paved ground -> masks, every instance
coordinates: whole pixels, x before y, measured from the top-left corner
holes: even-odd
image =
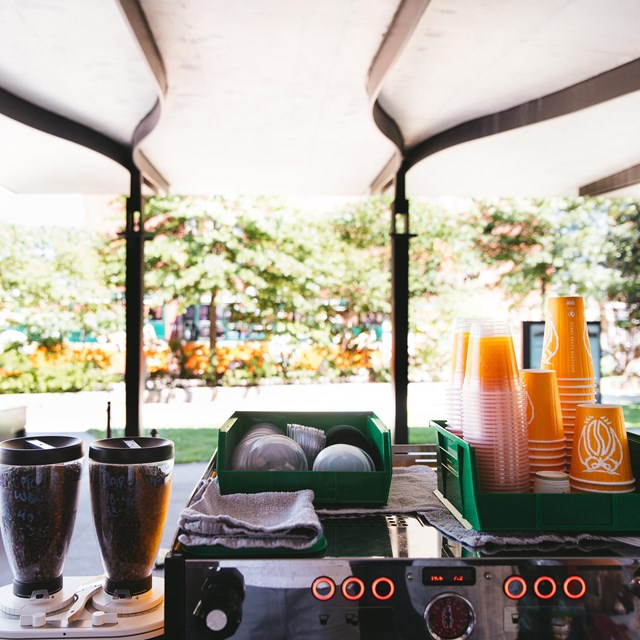
[[[238,410],[329,410],[333,411],[360,410],[374,411],[386,424],[393,425],[393,390],[391,384],[377,383],[337,383],[333,384],[274,385],[266,384],[248,388],[236,387],[176,389],[147,393],[142,413],[144,427],[218,427],[234,412]],[[111,425],[121,429],[125,423],[125,388],[121,385],[111,392],[89,392],[61,394],[0,395],[0,408],[16,405],[26,405],[26,427],[29,431],[52,432],[86,431],[90,429],[105,429],[107,420],[107,404],[111,405]],[[418,383],[409,386],[409,423],[414,426],[427,425],[430,418],[442,417],[444,408],[444,383]]]
[[[300,385],[294,386],[266,385],[251,389],[225,388],[213,392],[209,389],[197,389],[189,393],[160,394],[148,396],[143,415],[145,426],[159,428],[174,427],[219,426],[236,410],[351,410],[375,411],[389,427],[393,424],[393,398],[391,384],[343,384],[330,385]],[[80,436],[88,443],[93,439],[85,430],[105,427],[107,402],[111,402],[113,427],[121,427],[124,423],[124,389],[119,389],[111,393],[51,394],[25,396],[0,396],[0,408],[27,404],[27,432],[31,435],[50,433],[72,433]],[[65,567],[65,575],[92,576],[103,572],[92,521],[87,482],[82,488],[80,507]],[[175,465],[171,503],[161,547],[168,548],[175,534],[178,516],[203,473],[207,463]],[[441,418],[444,414],[444,385],[440,383],[410,384],[408,403],[410,426],[427,425],[430,418]],[[604,391],[603,402],[640,402],[640,392],[636,389],[620,391],[608,386]],[[2,546],[0,546],[0,586],[11,582],[12,578]]]

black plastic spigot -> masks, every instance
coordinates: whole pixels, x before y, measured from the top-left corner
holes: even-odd
[[[230,637],[237,631],[242,619],[242,605],[244,598],[244,580],[242,575],[236,568],[211,568],[201,588],[201,597],[193,612],[204,635],[212,640],[222,640]]]

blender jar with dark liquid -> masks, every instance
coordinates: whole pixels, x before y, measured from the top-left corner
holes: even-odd
[[[62,436],[43,436],[14,438],[0,443],[0,527],[10,567],[14,577],[13,592],[16,596],[28,598],[38,591],[52,595],[63,587],[63,566],[75,523],[82,474],[83,444],[79,438]]]
[[[174,453],[173,443],[169,440],[152,437],[125,437],[95,441],[89,447],[89,466],[91,501],[95,528],[106,576],[104,590],[110,595],[116,597],[129,597],[150,591],[152,584],[152,573],[162,536],[170,499]]]

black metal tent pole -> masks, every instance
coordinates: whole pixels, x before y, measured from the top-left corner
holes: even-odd
[[[391,364],[395,407],[395,420],[394,443],[404,444],[408,442],[408,369],[409,365],[408,346],[409,322],[409,248],[411,236],[409,226],[409,203],[405,195],[405,170],[402,165],[395,177],[395,194],[392,206],[391,217],[392,307],[392,360]]]
[[[126,314],[125,398],[125,412],[126,416],[125,435],[136,436],[141,434],[142,422],[141,412],[145,378],[144,369],[143,330],[144,312],[144,211],[141,175],[137,169],[132,169],[131,174],[130,194],[126,201],[126,226],[124,234],[126,245],[126,282],[125,286]]]
[[[393,186],[394,196],[391,212],[391,260],[392,282],[391,294],[392,314],[392,379],[395,407],[394,430],[394,443],[406,444],[408,440],[408,364],[409,306],[409,247],[411,235],[409,231],[409,206],[405,190],[405,177],[407,169],[404,159],[405,144],[402,132],[396,122],[384,109],[378,100],[385,77],[410,39],[431,0],[401,0],[368,71],[366,85],[372,109],[372,116],[379,129],[394,143],[398,151],[385,167],[384,174],[385,184],[371,184],[371,193],[381,192]]]
[[[104,155],[124,167],[130,174],[130,192],[127,199],[125,236],[126,242],[126,322],[127,342],[125,375],[126,397],[126,436],[140,435],[142,395],[144,382],[142,330],[143,324],[143,267],[144,219],[142,189],[142,176],[133,159],[135,147],[123,144],[91,128],[34,104],[0,87],[0,113],[21,123],[44,132],[80,145]],[[150,113],[157,113],[157,103]],[[144,123],[151,119],[145,118]]]
[[[377,99],[380,90],[376,90],[372,114],[378,128],[394,143],[398,150],[372,182],[371,192],[381,192],[393,186],[395,190],[392,217],[392,314],[393,318],[392,353],[392,368],[396,408],[395,439],[396,443],[406,443],[408,436],[407,419],[408,365],[408,298],[409,214],[405,191],[405,175],[411,168],[429,156],[456,145],[572,113],[607,101],[640,90],[640,58],[555,92],[499,112],[488,114],[457,125],[409,146],[405,144],[402,132],[398,124],[381,106]],[[581,195],[599,194],[640,181],[640,164],[580,188]],[[377,72],[379,86],[384,67]],[[397,223],[404,218],[403,228],[399,231]]]
[[[117,0],[124,17],[139,45],[157,85],[158,99],[146,115],[135,128],[130,144],[125,144],[76,121],[48,110],[0,88],[0,113],[26,125],[44,132],[67,140],[102,154],[124,167],[130,174],[130,189],[126,204],[126,226],[124,236],[126,243],[126,283],[125,287],[127,344],[125,370],[125,383],[126,417],[125,434],[129,436],[140,435],[142,426],[141,413],[144,383],[143,318],[144,300],[144,203],[142,195],[142,180],[153,190],[168,191],[168,183],[138,148],[141,141],[158,123],[161,110],[161,99],[167,90],[167,79],[163,62],[139,0]]]
[[[134,164],[132,148],[80,123],[48,110],[0,88],[0,113],[30,127],[69,141],[102,154],[124,167],[131,175],[130,192],[127,202],[126,239],[127,244],[126,267],[126,320],[127,342],[125,378],[126,392],[126,435],[138,435],[140,428],[140,403],[143,378],[142,373],[142,275],[143,255],[139,238],[142,231],[142,205],[140,172]]]

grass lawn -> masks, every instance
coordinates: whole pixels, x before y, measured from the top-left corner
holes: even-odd
[[[631,404],[623,407],[626,422],[628,427],[640,428],[640,404]]]
[[[217,446],[218,428],[185,428],[168,428],[159,430],[159,436],[173,441],[175,445],[176,463],[205,462],[209,460]],[[409,444],[421,444],[432,443],[436,441],[436,434],[434,429],[427,427],[409,427]],[[624,405],[625,419],[629,427],[640,428],[640,404]],[[89,433],[99,438],[105,437],[104,431],[90,430]],[[121,436],[124,434],[114,429],[113,436]],[[149,430],[145,430],[145,435],[150,435]]]

